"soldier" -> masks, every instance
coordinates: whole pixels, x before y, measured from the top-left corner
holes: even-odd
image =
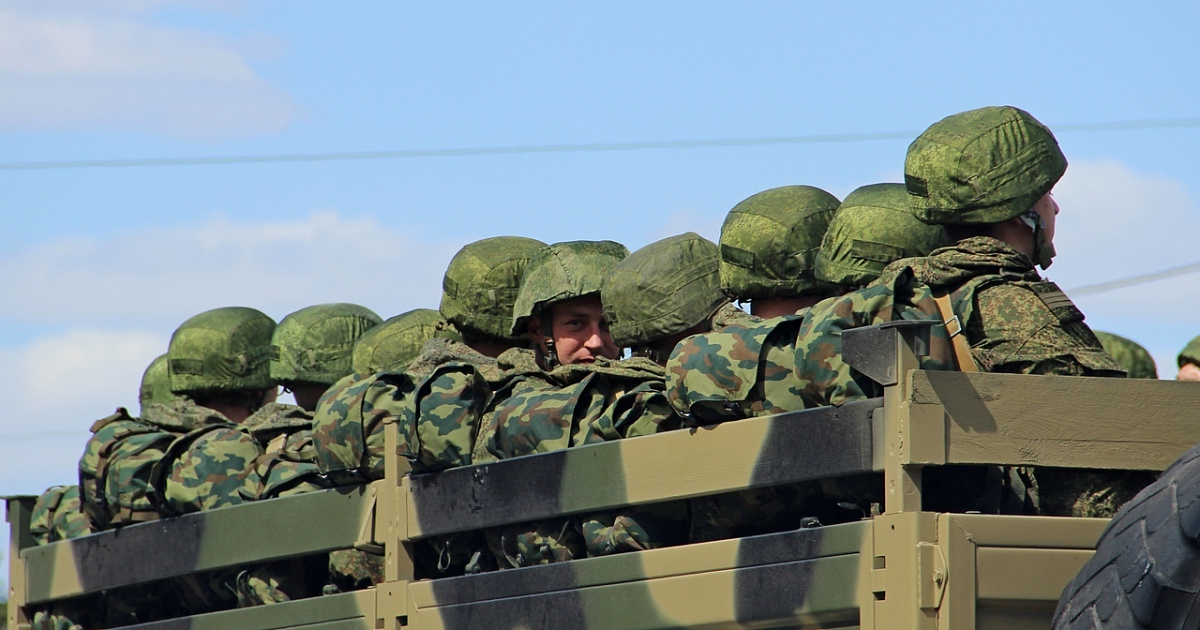
[[[910,145],[905,164],[905,181],[913,211],[923,221],[944,226],[955,243],[932,253],[928,258],[902,261],[935,295],[952,340],[959,369],[1014,373],[1104,376],[1124,376],[1120,366],[1107,354],[1071,300],[1053,283],[1044,280],[1033,267],[1051,265],[1058,207],[1050,192],[1065,171],[1067,162],[1050,130],[1024,111],[1013,107],[987,107],[950,116],[932,125]],[[1143,474],[1039,468],[1035,472],[1041,514],[1108,517],[1154,477]]]
[[[785,186],[760,192],[737,204],[728,214],[721,228],[719,275],[722,289],[728,296],[741,302],[749,302],[752,315],[766,319],[794,313],[838,292],[837,288],[814,277],[814,265],[826,230],[839,205],[837,198],[821,189],[809,186]]]
[[[369,376],[382,371],[404,369],[419,355],[425,342],[436,337],[461,342],[462,338],[455,328],[444,319],[436,309],[417,308],[393,317],[370,329],[354,343],[351,364],[353,375]]]
[[[338,303],[318,305],[305,308],[286,316],[274,330],[271,348],[270,375],[275,381],[293,394],[297,405],[309,411],[314,410],[320,397],[334,382],[351,373],[352,350],[355,342],[367,331],[381,323],[382,319],[369,309],[353,304]]]
[[[1126,372],[1128,378],[1157,379],[1157,369],[1153,358],[1144,347],[1129,339],[1112,333],[1098,331],[1094,331],[1102,346]]]
[[[1177,359],[1179,370],[1176,380],[1187,381],[1200,381],[1200,335],[1190,341],[1180,353]]]

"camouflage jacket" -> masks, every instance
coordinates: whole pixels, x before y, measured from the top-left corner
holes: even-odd
[[[929,257],[900,260],[889,266],[888,270],[911,269],[918,280],[938,294],[949,293],[953,309],[961,323],[980,371],[1016,373],[1107,376],[1123,376],[1121,369],[1105,351],[1092,331],[1084,322],[1084,315],[1054,283],[1042,280],[1030,259],[999,240],[976,236],[932,252]]]
[[[434,338],[427,343],[421,355],[405,370],[344,379],[327,392],[318,405],[314,423],[318,459],[323,471],[335,475],[374,479],[383,477],[384,425],[392,421],[397,424],[402,455],[408,458],[418,472],[436,470],[470,464],[481,419],[489,412],[498,390],[512,391],[534,386],[539,370],[531,350],[511,349],[495,359],[479,354],[461,342]]]
[[[229,422],[201,427],[176,439],[155,467],[153,475],[155,506],[165,515],[190,513],[254,500],[299,493],[326,487],[316,466],[311,431],[311,414],[294,405],[271,403],[261,408],[239,425]]]
[[[53,486],[41,494],[36,501],[30,517],[30,533],[36,545],[41,545],[86,535],[93,533],[83,512],[78,485],[71,486]]]
[[[94,423],[91,428],[92,433],[79,464],[80,494],[84,512],[93,531],[100,531],[114,526],[156,519],[159,515],[150,500],[152,469],[176,438],[200,427],[229,423],[223,415],[182,398],[169,404],[152,403],[146,406],[142,419],[134,418],[123,408],[119,408],[115,413]]]
[[[661,367],[647,359],[635,358],[622,361],[599,358],[595,363],[563,366],[537,375],[530,375],[503,400],[495,404],[479,442],[487,452],[483,454],[478,446],[476,463],[562,449],[578,445],[649,434],[677,428],[680,422],[667,402],[663,391],[664,373]]]

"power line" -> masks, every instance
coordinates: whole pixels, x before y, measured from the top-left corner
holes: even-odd
[[[1087,296],[1139,285],[1179,276],[1200,272],[1200,261],[1188,264],[1169,268],[1154,272],[1101,283],[1087,285],[1068,291],[1070,296]]]
[[[332,152],[323,153],[169,158],[153,158],[0,162],[0,170],[41,170],[250,164],[348,161],[531,154],[611,152],[662,149],[679,149],[831,143],[846,143],[914,138],[921,131],[894,131],[886,132],[821,134],[710,139],[558,144],[370,151]],[[1069,123],[1053,126],[1060,133],[1118,131],[1200,127],[1200,118],[1179,118],[1118,121],[1095,123]]]

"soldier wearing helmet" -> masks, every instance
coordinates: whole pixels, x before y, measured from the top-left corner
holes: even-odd
[[[721,288],[729,297],[750,304],[751,314],[764,318],[792,314],[840,291],[838,287],[815,278],[814,267],[824,234],[839,205],[837,198],[821,189],[809,186],[784,186],[757,193],[736,205],[728,214],[721,228],[719,273]]]
[[[1177,360],[1179,371],[1178,370],[1177,380],[1195,381],[1200,381],[1200,337],[1191,339],[1178,356]]]
[[[1158,378],[1156,365],[1154,359],[1143,346],[1127,338],[1111,333],[1099,331],[1094,331],[1106,352],[1110,354],[1126,373],[1128,378],[1153,379]]]
[[[270,372],[272,378],[294,395],[297,405],[309,411],[315,409],[319,397],[335,382],[352,373],[351,359],[355,343],[364,333],[382,322],[381,318],[369,309],[355,304],[336,303],[311,306],[287,315],[274,330],[271,347]]]
[[[526,269],[514,305],[511,333],[526,333],[534,345],[539,364],[546,370],[557,366],[593,362],[599,357],[618,359],[619,348],[614,344],[603,316],[600,295],[601,282],[613,267],[629,254],[623,245],[610,241],[575,241],[555,244],[541,250],[532,257]]]
[[[425,308],[417,308],[390,318],[370,329],[354,344],[351,363],[352,372],[356,375],[369,376],[381,371],[404,369],[419,355],[426,341],[437,337],[461,343],[462,337],[454,327],[445,320],[437,310]]]

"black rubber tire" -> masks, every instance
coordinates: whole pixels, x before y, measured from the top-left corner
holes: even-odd
[[[1103,630],[1163,629],[1194,630],[1200,627],[1200,471],[1200,444],[1193,447],[1117,513],[1098,541],[1096,553],[1064,590],[1055,612],[1053,626],[1054,630]]]

